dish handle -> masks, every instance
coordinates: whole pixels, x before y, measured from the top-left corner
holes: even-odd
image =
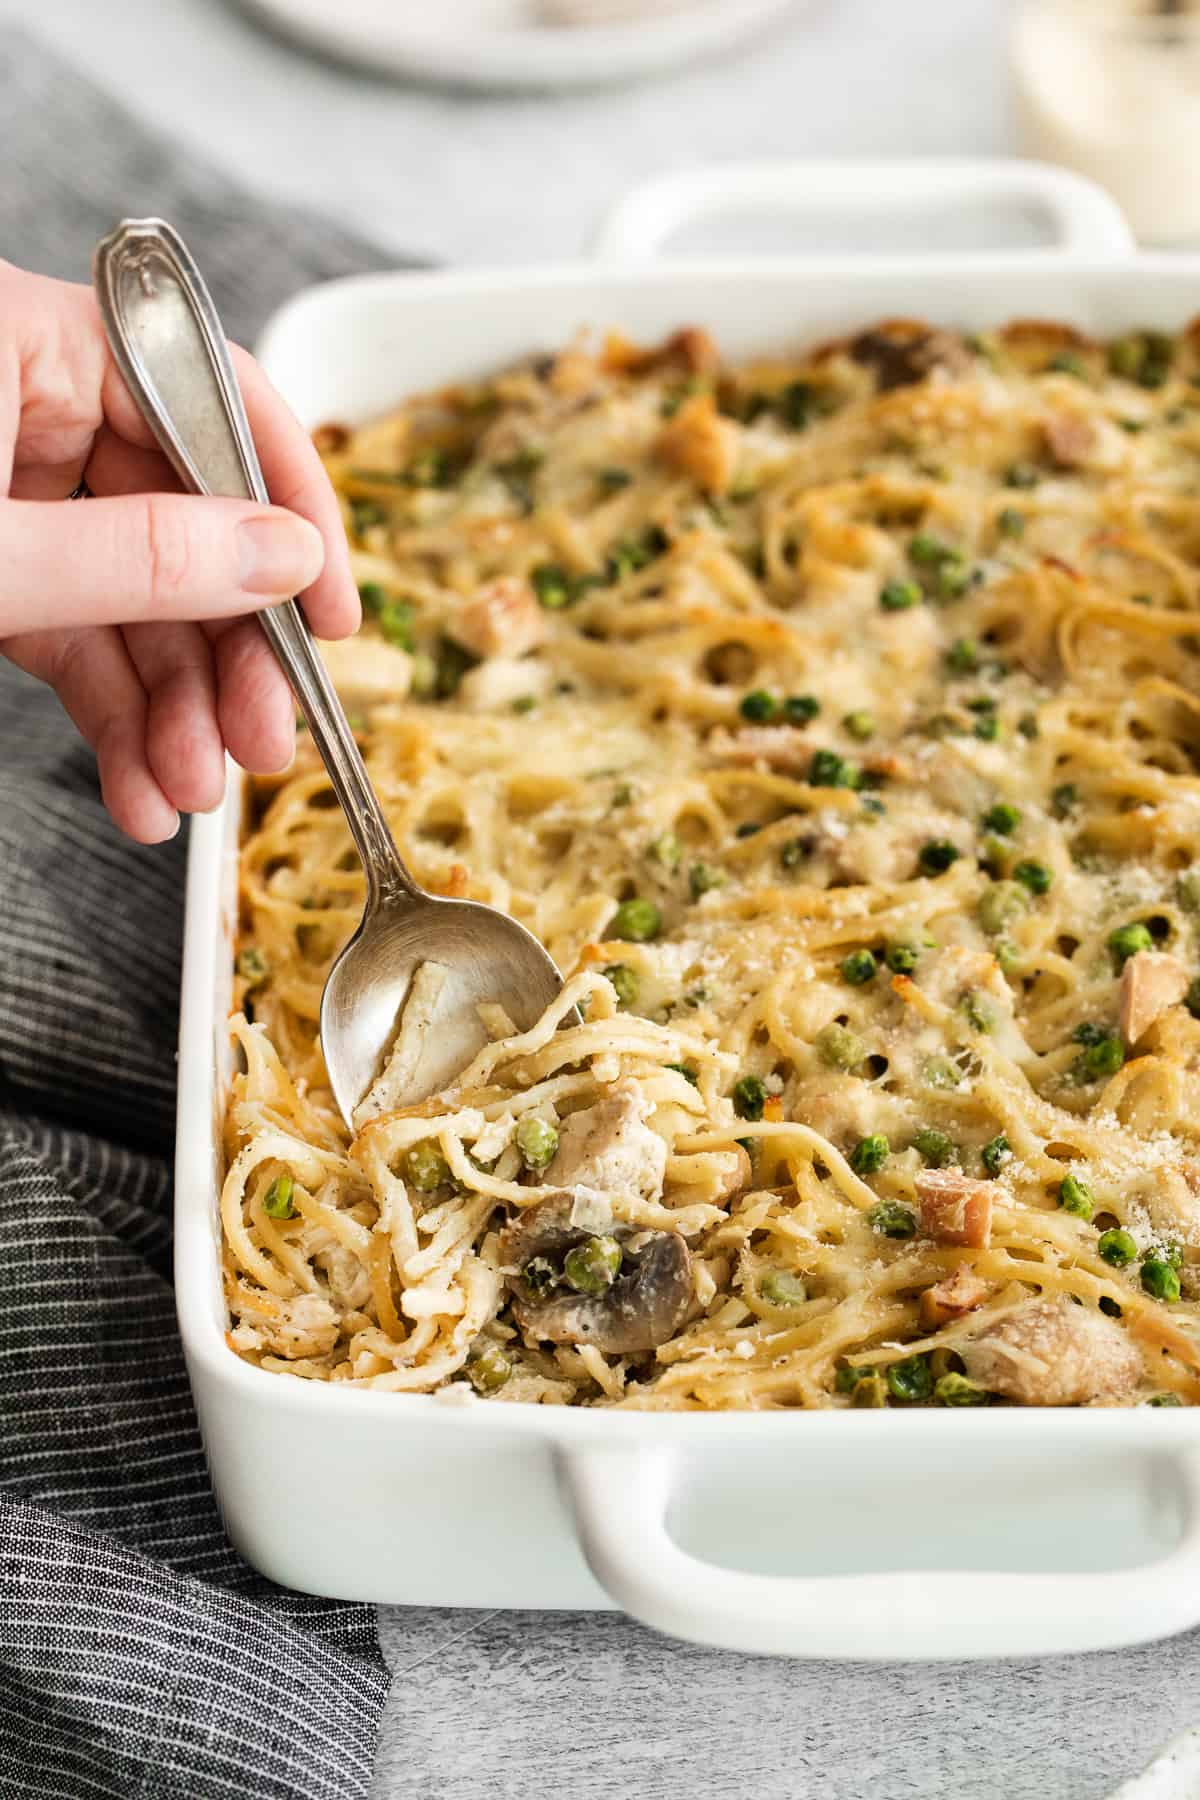
[[[680,229],[712,217],[797,210],[815,217],[934,212],[951,206],[983,208],[996,203],[1027,206],[1049,220],[1050,246],[1022,253],[1040,258],[1048,254],[1106,258],[1127,256],[1134,248],[1133,236],[1116,202],[1099,186],[1073,172],[1047,164],[1016,159],[947,159],[870,161],[811,160],[720,165],[687,169],[651,179],[628,192],[606,217],[592,249],[600,260],[643,261],[659,255],[665,242]]]
[[[1178,1487],[1183,1526],[1175,1549],[1153,1562],[1110,1572],[1032,1573],[916,1570],[806,1577],[777,1577],[720,1567],[692,1555],[675,1543],[668,1528],[674,1458],[669,1451],[600,1447],[565,1452],[564,1474],[585,1556],[597,1580],[623,1611],[668,1635],[730,1650],[762,1654],[873,1660],[957,1659],[1091,1651],[1155,1639],[1195,1625],[1200,1599],[1200,1449],[1180,1450],[1170,1462]]]

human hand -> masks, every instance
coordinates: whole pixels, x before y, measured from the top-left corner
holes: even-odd
[[[297,593],[315,633],[333,639],[355,630],[361,616],[336,500],[312,443],[251,357],[234,347],[233,357],[266,482],[278,505],[184,495],[111,359],[93,294],[84,287],[34,276],[0,261],[0,653],[53,687],[71,719],[96,752],[104,801],[117,824],[140,843],[160,842],[177,831],[180,813],[214,808],[223,794],[225,750],[250,771],[269,772],[286,766],[295,748],[291,693],[252,612]],[[80,505],[65,500],[83,478],[95,497]]]

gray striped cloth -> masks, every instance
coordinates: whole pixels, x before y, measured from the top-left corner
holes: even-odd
[[[170,1280],[170,1186],[184,842],[144,851],[120,838],[102,810],[93,762],[48,694],[0,662],[0,1798],[74,1800],[350,1800],[367,1794],[386,1679],[371,1609],[282,1591],[246,1567],[226,1540],[209,1486],[177,1334]],[[0,253],[33,269],[86,280],[91,246],[123,214],[161,212],[179,226],[206,271],[230,335],[249,340],[274,304],[311,280],[372,266],[374,253],[323,222],[253,201],[202,164],[141,132],[117,107],[25,36],[0,33],[0,119],[4,119],[5,175],[0,194]],[[286,1533],[289,1502],[264,1469],[264,1500]]]

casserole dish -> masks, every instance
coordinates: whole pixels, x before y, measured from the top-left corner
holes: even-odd
[[[198,821],[192,839],[182,1020],[176,1278],[184,1343],[217,1491],[234,1543],[268,1576],[300,1588],[379,1602],[524,1607],[617,1605],[672,1633],[741,1650],[859,1657],[954,1657],[1092,1649],[1160,1636],[1200,1621],[1200,1439],[1189,1409],[788,1414],[630,1415],[551,1407],[483,1407],[456,1393],[421,1399],[274,1378],[236,1358],[225,1345],[216,1210],[240,806],[234,786],[221,813]],[[1194,309],[1195,264],[1130,256],[1128,233],[1105,196],[1068,176],[1031,166],[944,164],[735,170],[667,178],[640,191],[616,211],[601,239],[602,269],[360,278],[299,296],[267,328],[262,359],[307,424],[377,414],[411,390],[474,376],[593,325],[651,340],[692,319],[703,322],[733,357],[825,337],[888,314],[914,314],[971,330],[1018,314],[1065,319],[1091,333],[1178,326]],[[670,264],[628,271],[618,258],[647,260],[670,230],[707,213],[785,204],[844,210],[977,199],[1039,207],[1056,233],[1055,249],[935,257]]]

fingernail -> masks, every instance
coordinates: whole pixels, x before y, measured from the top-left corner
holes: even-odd
[[[324,564],[324,547],[320,534],[312,524],[296,515],[279,513],[261,515],[238,525],[237,536],[242,588],[255,595],[290,596],[304,589],[318,577]]]

